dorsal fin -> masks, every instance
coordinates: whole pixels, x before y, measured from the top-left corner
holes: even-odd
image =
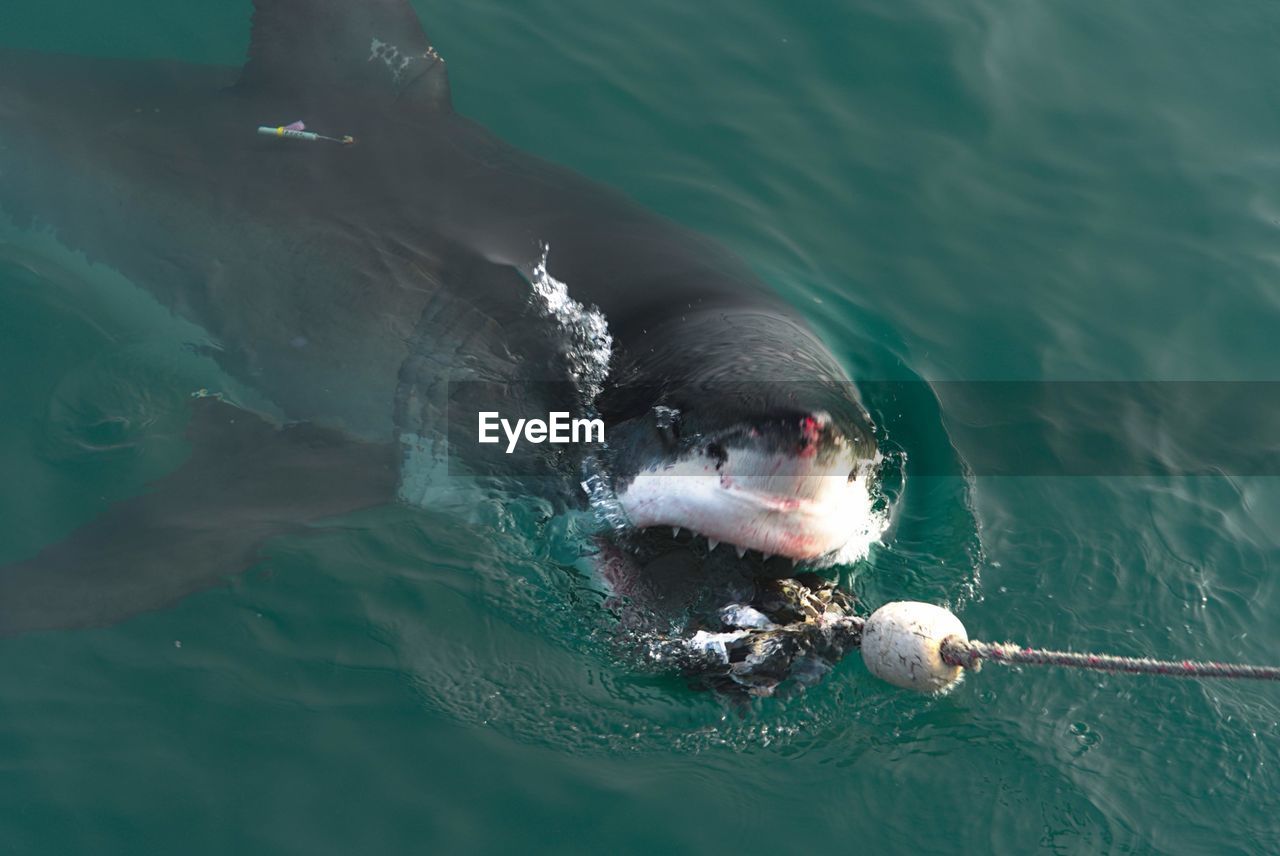
[[[428,110],[450,110],[451,104],[445,63],[429,42],[408,0],[254,0],[253,26],[248,58],[238,85],[239,90],[302,102],[313,102],[342,92],[368,103],[382,102]]]

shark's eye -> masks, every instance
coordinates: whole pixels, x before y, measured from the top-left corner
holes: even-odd
[[[655,426],[663,442],[669,447],[676,445],[680,437],[680,414],[678,410],[662,406],[654,407]]]
[[[720,469],[727,461],[728,455],[724,447],[719,442],[711,442],[706,448],[706,455],[716,461],[716,469]]]

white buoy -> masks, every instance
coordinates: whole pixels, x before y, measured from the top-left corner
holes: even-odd
[[[865,664],[874,675],[897,686],[922,692],[937,692],[947,689],[959,681],[964,672],[960,667],[949,665],[941,657],[940,646],[947,637],[957,636],[967,641],[967,631],[955,615],[940,606],[919,602],[893,602],[880,607],[866,621],[862,630],[861,649]]]

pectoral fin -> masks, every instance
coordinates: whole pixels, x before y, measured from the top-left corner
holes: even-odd
[[[185,435],[192,445],[191,457],[177,470],[151,486],[148,492],[117,504],[61,542],[45,548],[33,558],[0,569],[0,637],[37,630],[105,625],[166,605],[253,566],[269,538],[303,529],[309,523],[390,501],[395,494],[398,451],[394,445],[356,442],[338,432],[303,423],[278,428],[253,414],[212,398],[193,402],[193,416]]]

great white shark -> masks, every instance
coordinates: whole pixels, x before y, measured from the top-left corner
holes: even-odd
[[[452,109],[447,69],[406,0],[255,0],[251,44],[243,69],[0,51],[0,211],[19,225],[53,232],[59,242],[119,272],[210,334],[221,367],[278,407],[274,420],[215,399],[196,400],[187,434],[193,453],[177,471],[28,559],[0,569],[0,635],[108,623],[163,604],[252,565],[265,541],[313,521],[395,500],[406,456],[405,443],[473,437],[477,411],[512,407],[531,413],[566,410],[603,419],[607,441],[597,449],[545,451],[519,464],[521,475],[541,478],[581,505],[579,468],[590,453],[628,532],[660,540],[688,529],[709,549],[723,542],[755,556],[808,561],[839,549],[871,513],[870,465],[876,453],[871,421],[839,362],[800,317],[727,250],[566,169],[520,152]],[[353,145],[265,136],[255,130],[297,120],[326,135],[354,137]],[[505,465],[478,448],[453,450],[492,475]]]

